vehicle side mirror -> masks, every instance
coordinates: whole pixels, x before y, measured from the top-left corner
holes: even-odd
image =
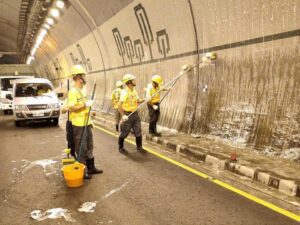
[[[10,100],[13,100],[13,98],[11,94],[6,94],[6,96],[5,97]]]
[[[63,97],[63,93],[58,93],[57,96],[60,97],[58,98]]]

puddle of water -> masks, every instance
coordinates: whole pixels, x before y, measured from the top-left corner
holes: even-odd
[[[52,168],[52,164],[54,164],[58,162],[51,159],[47,159],[37,160],[32,162],[28,160],[23,159],[23,160],[20,161],[25,162],[25,164],[21,167],[23,170],[22,172],[24,173],[26,171],[37,165],[43,167],[43,168],[45,172],[47,167],[48,167]]]
[[[43,167],[44,169],[44,171],[46,167],[51,165],[57,163],[57,161],[46,159],[42,160],[38,160],[31,163],[34,165],[39,165]]]
[[[38,221],[42,221],[46,219],[55,219],[64,218],[66,221],[71,222],[75,222],[77,221],[73,218],[71,216],[67,209],[59,208],[52,208],[54,209],[49,209],[42,213],[41,210],[35,210],[30,213],[31,218]]]

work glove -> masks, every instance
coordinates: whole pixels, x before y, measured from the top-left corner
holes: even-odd
[[[144,100],[144,101],[148,102],[152,99],[150,97],[146,97]]]
[[[91,107],[93,104],[94,103],[93,100],[88,100],[85,104],[86,107]]]
[[[122,117],[123,121],[127,121],[128,120],[128,116],[127,115],[123,115]]]
[[[154,105],[152,106],[155,111],[158,110],[159,107],[156,105]]]
[[[61,109],[61,113],[64,114],[69,110],[69,108],[65,106],[66,107],[62,107]]]

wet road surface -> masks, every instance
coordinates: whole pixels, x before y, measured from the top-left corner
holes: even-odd
[[[54,208],[60,208],[67,209],[73,224],[98,224],[143,225],[157,224],[164,225],[219,225],[223,224],[246,225],[279,225],[300,224],[285,216],[271,210],[223,188],[205,179],[199,177],[150,154],[143,155],[135,151],[135,146],[125,144],[130,154],[125,156],[117,152],[117,139],[96,129],[93,130],[95,147],[94,151],[96,166],[104,169],[104,174],[95,176],[90,181],[86,181],[82,187],[74,189],[67,188],[61,173],[61,164],[62,152],[66,145],[65,141],[64,122],[60,120],[60,127],[55,127],[45,124],[27,125],[16,129],[11,116],[0,115],[0,160],[1,164],[0,177],[1,200],[0,205],[0,224],[72,224],[64,218],[58,219],[48,219],[38,222],[30,218],[30,212],[37,210],[45,211]],[[79,212],[78,208],[85,202],[92,202],[96,206],[94,212]],[[43,163],[49,163],[49,165],[42,167]]]

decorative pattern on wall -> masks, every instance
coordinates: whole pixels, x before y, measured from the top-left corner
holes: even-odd
[[[79,54],[80,55],[80,59],[76,58],[75,57],[71,51],[69,54],[73,65],[78,64],[82,65],[85,69],[88,72],[92,71],[92,64],[90,59],[85,57],[85,55],[81,46],[79,45],[81,44],[77,44],[76,46]]]
[[[151,46],[154,40],[152,31],[146,11],[142,4],[138,4],[138,5],[134,7],[135,14],[138,21],[139,26],[143,37],[144,44],[149,47],[150,57],[151,61],[153,59],[153,55]]]
[[[158,50],[160,54],[162,54],[164,57],[165,58],[167,54],[170,50],[170,47],[168,35],[165,29],[161,30],[156,33],[157,35]]]
[[[116,27],[112,29],[112,31],[118,50],[118,54],[122,57],[123,65],[125,67],[125,53],[131,64],[133,64],[133,59],[136,58],[140,63],[145,56],[143,44],[148,47],[150,56],[150,60],[153,60],[153,51],[152,46],[155,41],[152,30],[147,13],[145,9],[142,4],[137,4],[134,8],[135,15],[141,32],[143,42],[139,39],[133,41],[133,45],[129,34],[123,38],[120,33],[119,29]],[[166,28],[156,32],[156,39],[157,43],[158,51],[165,59],[170,50],[170,46],[169,37]]]
[[[138,39],[134,41],[134,46],[136,58],[141,62],[143,57],[144,57],[144,53],[143,46],[140,39]]]
[[[120,33],[118,29],[119,28],[115,28],[112,30],[113,34],[117,47],[119,55],[121,56],[123,61],[123,65],[125,65],[125,59],[124,61],[125,51],[124,44]]]

